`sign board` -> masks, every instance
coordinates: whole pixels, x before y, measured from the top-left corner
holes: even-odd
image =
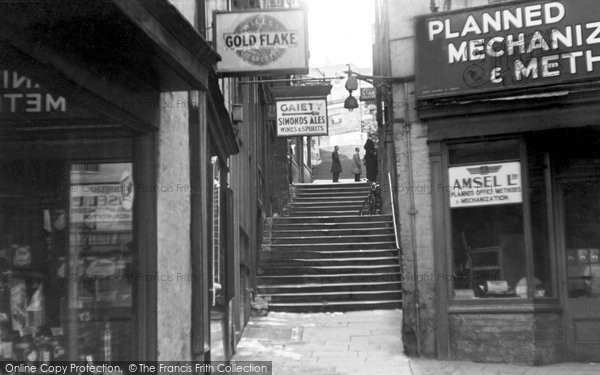
[[[360,88],[360,101],[368,101],[372,102],[376,101],[376,89],[373,87],[368,87],[364,88]]]
[[[417,43],[417,55],[416,94],[419,99],[439,98],[460,95],[538,87],[596,79],[600,78],[600,2],[596,0],[582,0],[572,1],[562,0],[558,1],[542,1],[516,2],[468,9],[454,12],[436,13],[418,18],[416,27]]]
[[[293,74],[307,74],[309,70],[308,65],[308,43],[306,9],[264,9],[259,11],[214,12],[214,39],[215,47],[222,59],[217,65],[217,72],[222,75]]]
[[[449,177],[450,205],[452,208],[521,203],[522,201],[522,192],[521,169],[520,162],[510,162],[506,163],[475,165],[453,167],[449,168]]]
[[[277,122],[277,137],[317,136],[328,135],[327,99],[323,98],[313,98],[311,99],[281,100],[276,102]]]
[[[24,114],[32,115],[37,114],[63,114],[67,112],[67,101],[64,97],[52,94],[26,76],[11,70],[0,70],[0,118],[10,117],[15,115]]]

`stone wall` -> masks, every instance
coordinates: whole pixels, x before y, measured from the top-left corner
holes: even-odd
[[[162,105],[158,150],[157,193],[157,226],[158,280],[157,285],[158,311],[157,333],[158,341],[158,361],[191,360],[191,297],[192,293],[190,241],[190,190],[184,188],[190,184],[188,117],[187,106]],[[183,93],[162,93],[162,103],[187,103],[188,95]]]
[[[534,364],[539,365],[560,362],[566,360],[563,339],[563,318],[561,314],[557,313],[539,313],[535,315],[535,355]]]
[[[562,316],[557,313],[524,313],[498,314],[451,314],[450,319],[450,358],[456,360],[466,360],[482,362],[506,362],[533,365],[540,365],[558,362],[564,360],[562,337]]]
[[[287,138],[277,138],[272,145],[272,157],[267,164],[271,169],[271,173],[269,173],[270,181],[266,181],[270,186],[272,210],[272,215],[282,215],[284,207],[288,201],[288,194],[289,180],[288,161]]]
[[[431,184],[429,150],[427,143],[427,125],[418,121],[414,106],[414,97],[410,94],[406,99],[404,87],[400,85],[394,90],[394,100],[400,110],[395,111],[395,122],[393,130],[397,164],[397,192],[398,216],[402,254],[404,321],[403,337],[407,354],[414,355],[418,352],[415,334],[417,328],[416,301],[418,297],[418,304],[421,334],[420,353],[425,356],[435,356],[436,352],[435,320],[436,316],[436,298],[434,261]],[[412,93],[414,85],[409,83],[407,92]],[[416,276],[415,273],[415,259],[413,253],[416,253]],[[408,100],[408,108],[403,104]]]
[[[479,362],[505,362],[525,364],[533,364],[535,357],[535,337],[534,333],[535,321],[533,314],[452,314],[449,319],[450,327],[450,357],[454,360],[467,360]]]

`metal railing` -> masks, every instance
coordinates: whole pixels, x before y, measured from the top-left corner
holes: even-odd
[[[390,172],[388,172],[388,179],[390,198],[392,212],[394,229],[396,248],[400,250],[399,238],[398,231],[396,214],[396,210],[394,202],[393,189],[392,181]]]

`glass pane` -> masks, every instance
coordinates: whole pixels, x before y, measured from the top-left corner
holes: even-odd
[[[67,189],[63,181],[65,166],[62,162],[50,160],[4,160],[0,164],[0,359],[35,360],[66,359],[66,337],[61,312],[64,308],[58,302],[66,293],[66,280],[57,276],[61,269],[59,259],[66,254],[67,244],[66,226],[68,222],[67,213]]]
[[[450,145],[449,163],[452,165],[462,164],[483,163],[497,161],[512,160],[516,160],[520,159],[520,146],[519,141],[511,140],[505,141],[483,142]]]
[[[72,164],[70,170],[70,215],[69,230],[70,242],[67,269],[68,290],[67,299],[70,343],[72,352],[77,350],[80,358],[99,360],[123,360],[131,358],[133,318],[132,302],[133,260],[132,227],[134,190],[130,163],[105,163],[101,164]]]
[[[535,297],[554,297],[551,248],[550,247],[550,234],[548,228],[548,216],[545,172],[544,153],[530,149],[529,156],[529,193],[531,212],[532,233],[534,264],[534,274],[536,286]]]
[[[454,283],[456,298],[499,297],[527,297],[526,288],[522,288],[526,280],[525,249],[523,231],[523,213],[521,204],[512,204],[508,205],[496,205],[453,209],[451,215],[453,227],[453,267]]]
[[[72,164],[65,160],[41,159],[15,160],[3,154],[0,163],[0,358],[19,360],[116,360],[132,358],[134,318],[132,305],[133,268],[132,221],[133,187],[130,163]]]
[[[567,252],[569,298],[594,297],[600,296],[600,182],[574,182],[564,184],[565,228],[565,236]]]

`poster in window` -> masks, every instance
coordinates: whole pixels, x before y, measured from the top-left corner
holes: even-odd
[[[449,176],[450,206],[453,208],[522,203],[522,195],[521,167],[520,162],[507,162],[504,163],[473,165],[453,167],[449,168]]]

